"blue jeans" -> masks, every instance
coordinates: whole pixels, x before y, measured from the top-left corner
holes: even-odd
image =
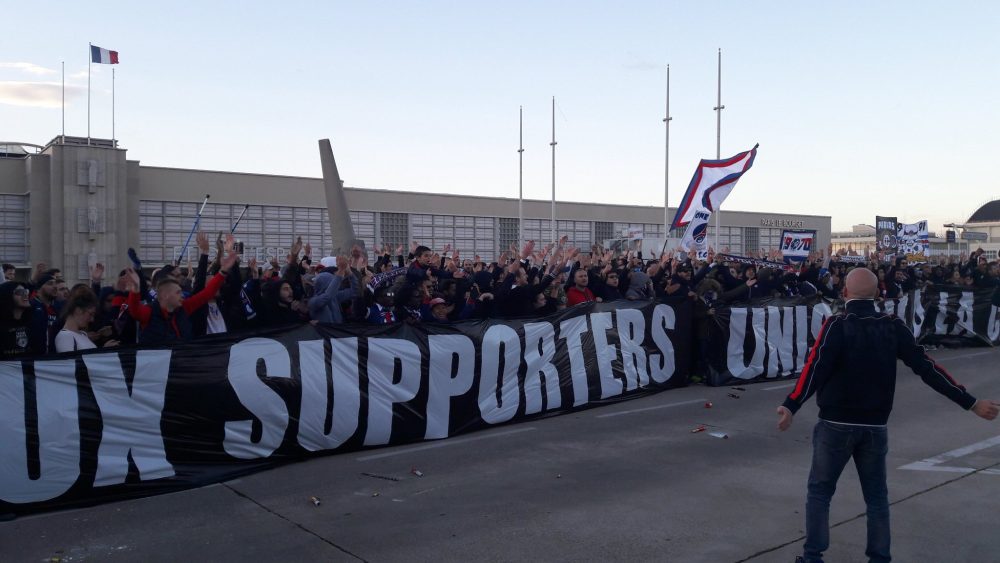
[[[820,420],[815,427],[813,437],[814,451],[808,485],[808,494],[806,508],[806,540],[804,546],[804,558],[807,563],[822,563],[822,554],[829,548],[829,507],[839,478],[848,461],[853,457],[860,481],[867,508],[867,543],[866,554],[871,562],[890,562],[890,529],[888,495],[886,480],[886,456],[888,449],[887,429],[883,427],[841,425]]]

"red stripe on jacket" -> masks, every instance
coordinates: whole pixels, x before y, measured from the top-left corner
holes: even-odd
[[[804,391],[810,372],[818,354],[818,351],[822,344],[823,338],[830,323],[836,317],[832,316],[825,320],[806,362],[796,386],[789,398],[797,401],[801,396]]]

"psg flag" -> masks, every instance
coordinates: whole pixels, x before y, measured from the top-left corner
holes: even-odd
[[[701,160],[682,200],[671,227],[672,229],[687,226],[699,210],[715,212],[733,189],[739,179],[753,164],[759,144],[749,151],[740,153],[730,158],[721,160]]]
[[[106,49],[93,45],[90,46],[91,56],[91,62],[99,64],[119,64],[118,53],[119,52]]]
[[[706,260],[708,253],[707,230],[711,213],[703,208],[698,208],[694,214],[686,229],[681,242],[681,248],[686,251],[697,250],[699,260]]]

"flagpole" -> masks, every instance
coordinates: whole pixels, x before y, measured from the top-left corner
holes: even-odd
[[[665,124],[665,161],[664,184],[664,239],[669,237],[669,173],[669,126],[672,119],[669,108],[670,100],[670,67],[668,63],[666,78],[666,117],[662,120]]]
[[[518,248],[524,245],[523,227],[523,158],[523,106],[519,106],[519,147],[518,151],[519,157],[519,187],[518,210]]]
[[[90,145],[90,138],[91,132],[90,128],[91,108],[91,77],[92,55],[92,44],[88,42],[88,97],[87,126],[87,144]]]
[[[65,61],[62,61],[61,66],[62,64],[62,137],[61,141],[63,145],[65,142]]]
[[[718,70],[717,93],[717,105],[714,109],[717,114],[717,152],[716,156],[717,160],[721,160],[721,110],[725,109],[721,101],[721,48],[718,49]],[[720,233],[721,202],[718,209],[714,209],[715,219],[715,241],[716,251],[720,251],[719,241]]]
[[[112,66],[112,143],[113,147],[116,147],[115,126],[115,70]]]
[[[555,151],[557,143],[555,139],[555,99],[553,95],[552,102],[552,140],[550,144],[552,151],[552,179],[551,202],[550,237],[554,243],[556,240],[556,229],[555,190]]]

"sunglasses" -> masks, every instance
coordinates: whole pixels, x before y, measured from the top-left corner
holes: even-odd
[[[28,296],[30,292],[26,289],[22,287],[18,287],[13,291],[13,295],[18,296]]]

